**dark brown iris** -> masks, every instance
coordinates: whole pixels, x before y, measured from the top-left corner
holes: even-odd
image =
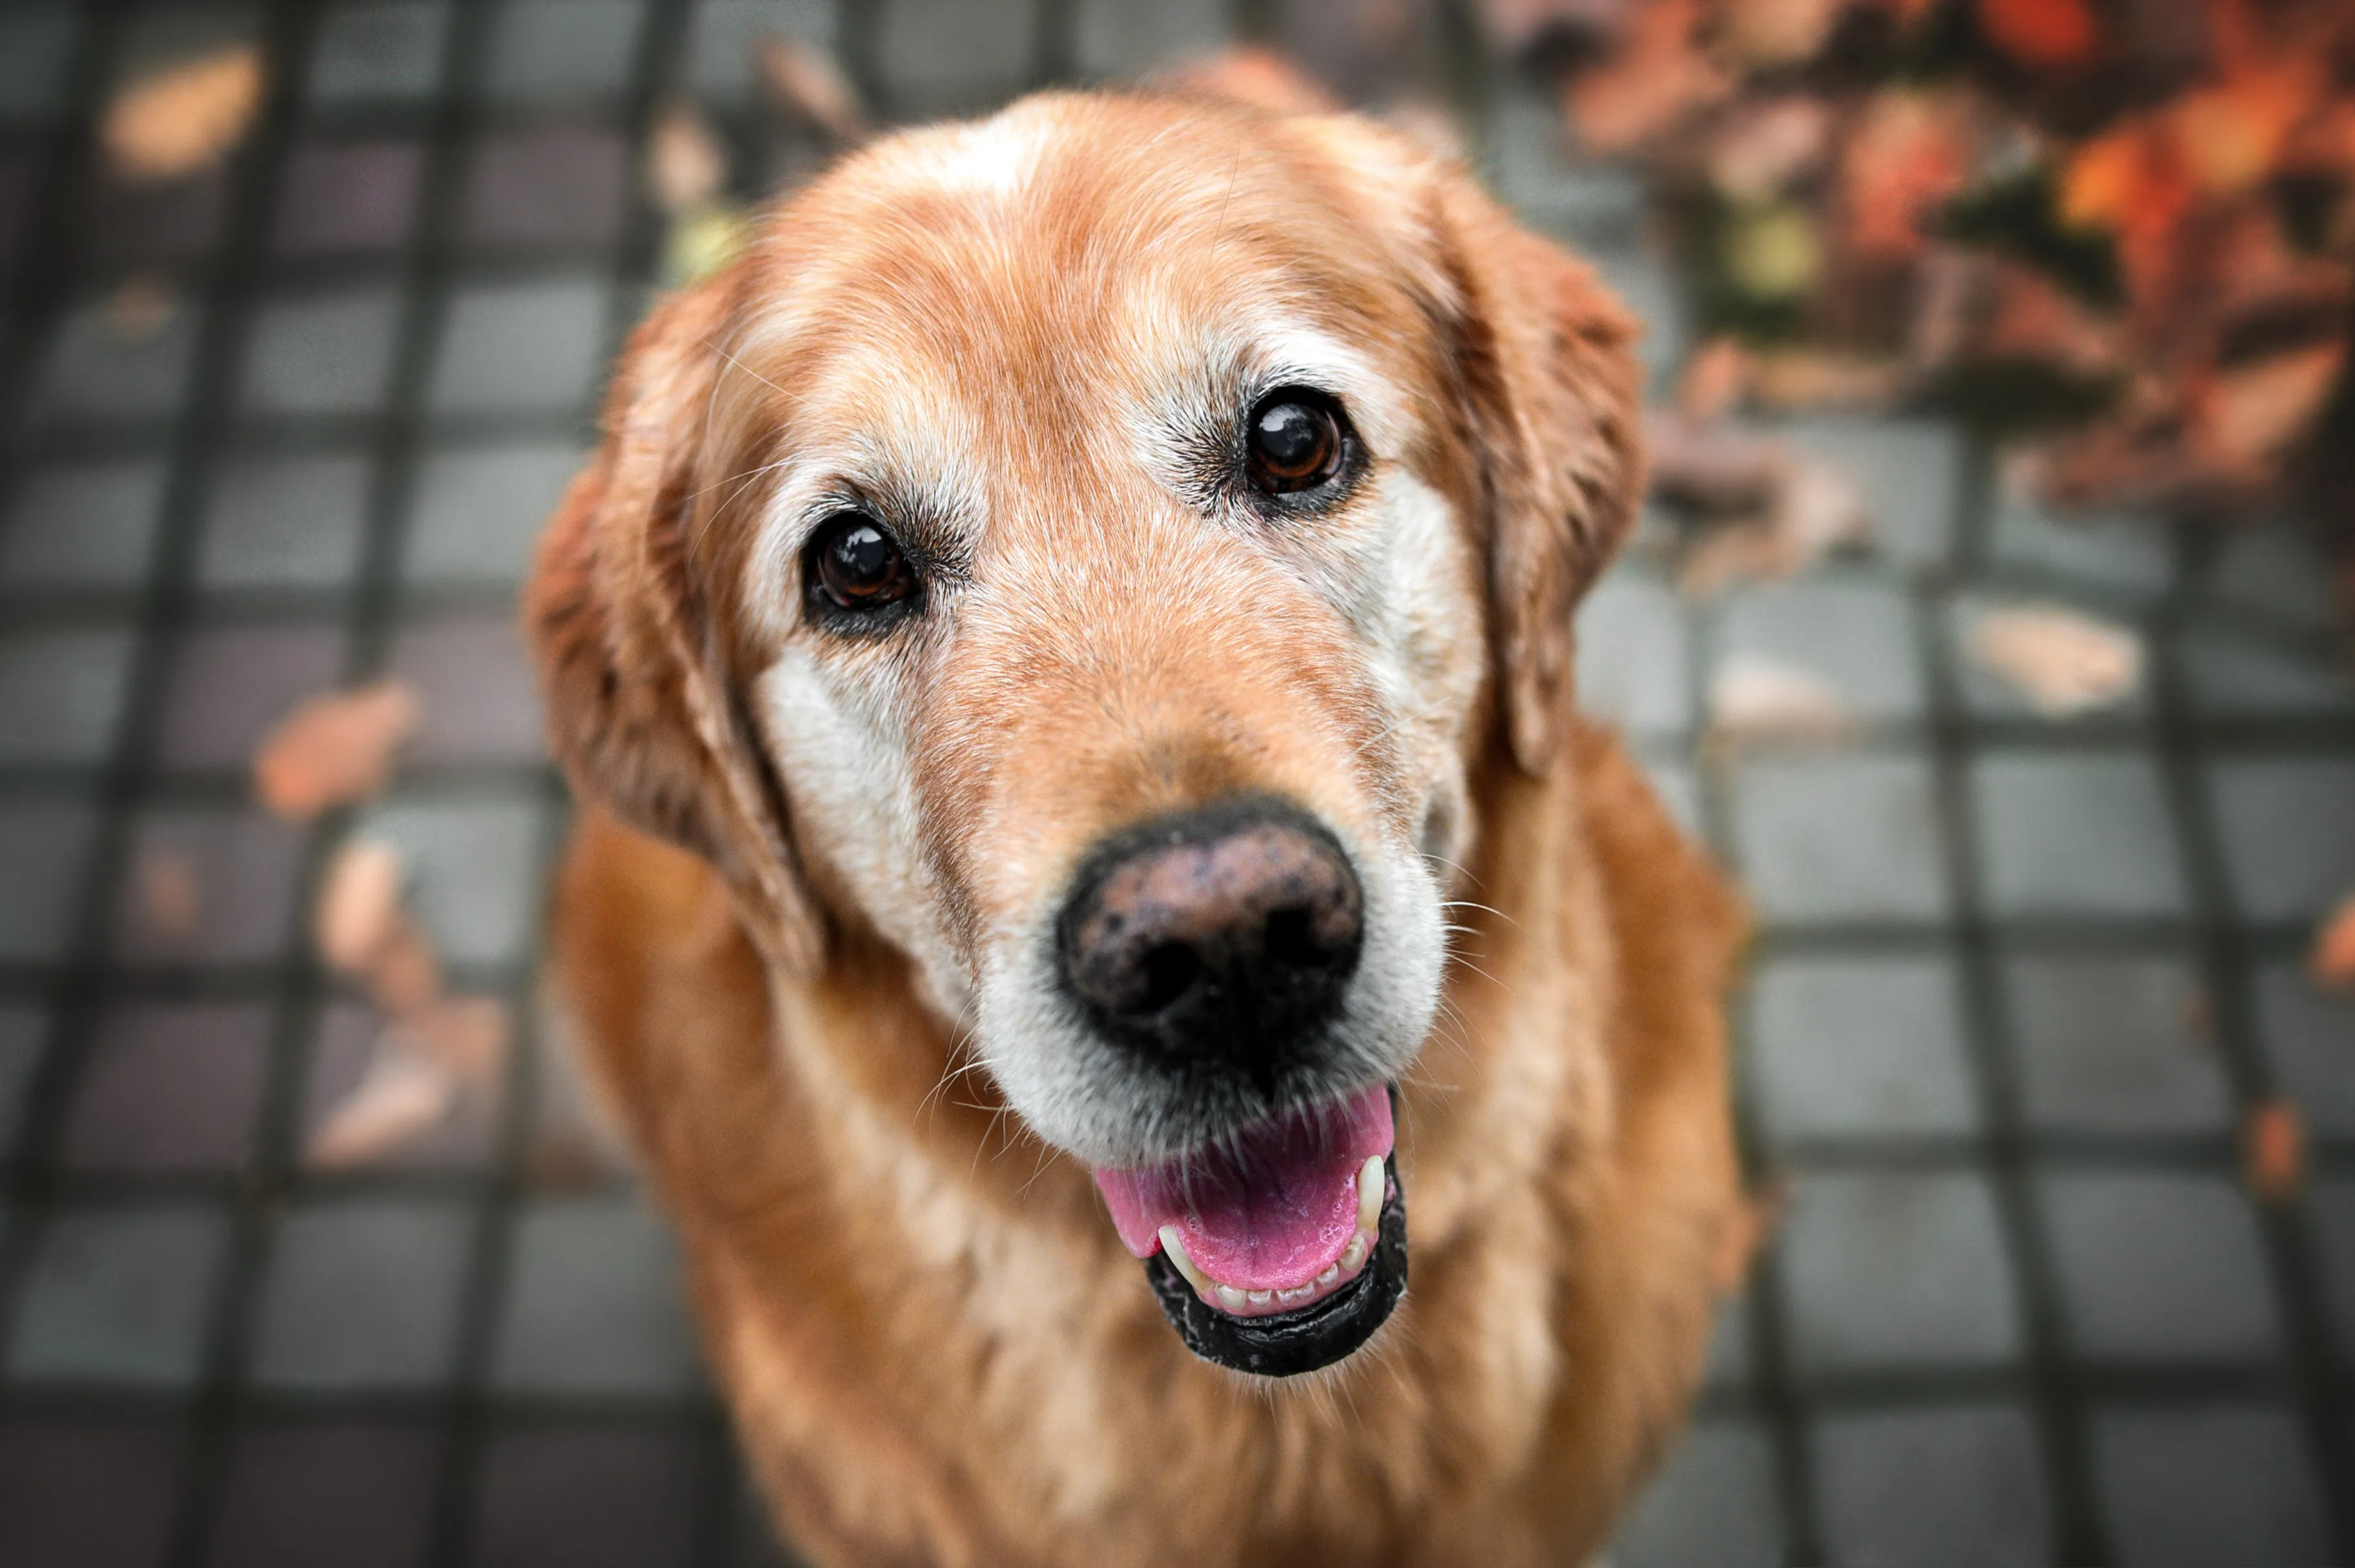
[[[876,610],[905,599],[916,587],[916,576],[897,541],[876,521],[859,513],[845,513],[826,522],[815,541],[813,551],[819,586],[836,608],[847,611]]]
[[[1268,396],[1251,412],[1247,432],[1247,455],[1251,480],[1257,488],[1271,495],[1292,494],[1327,485],[1339,473],[1345,453],[1340,418],[1328,398],[1304,389],[1284,389]]]

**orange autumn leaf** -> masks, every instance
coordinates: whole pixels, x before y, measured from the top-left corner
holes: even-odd
[[[258,795],[265,805],[279,815],[298,819],[371,795],[386,783],[399,750],[415,731],[422,719],[421,702],[411,687],[398,681],[384,681],[355,690],[327,693],[309,699],[291,711],[264,741],[252,767]]]
[[[2098,37],[2094,18],[2084,0],[1979,0],[1977,10],[1980,27],[1990,41],[2020,64],[2035,68],[2062,68],[2081,64],[2093,55]]]
[[[2142,184],[2146,153],[2141,127],[2128,124],[2083,144],[2070,158],[2062,176],[2060,197],[2060,215],[2065,223],[2077,228],[2115,227],[2130,208]]]
[[[1918,95],[1891,92],[1876,97],[1851,134],[1845,161],[1845,196],[1850,244],[1867,257],[1893,260],[1910,257],[1923,248],[1921,217],[1960,188],[1968,171],[1968,151],[1951,114]]]
[[[2344,990],[2355,988],[2355,893],[2342,899],[2318,929],[2309,958],[2309,973],[2316,986],[2327,990]]]
[[[2230,193],[2253,188],[2275,171],[2290,133],[2312,105],[2319,82],[2314,70],[2292,67],[2245,73],[2219,86],[2186,94],[2172,108],[2174,138],[2183,164],[2196,184],[2211,192]]]
[[[2304,1183],[2306,1172],[2306,1136],[2302,1118],[2295,1104],[2275,1096],[2254,1104],[2248,1113],[2243,1125],[2244,1179],[2252,1193],[2263,1201],[2280,1202],[2293,1196]]]
[[[2256,464],[2283,451],[2311,428],[2336,383],[2344,356],[2342,344],[2328,343],[2275,357],[2215,376],[2201,400],[2208,439],[2215,453],[2227,464]]]

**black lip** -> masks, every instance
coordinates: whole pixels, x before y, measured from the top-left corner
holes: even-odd
[[[1309,1307],[1289,1313],[1246,1317],[1228,1314],[1204,1302],[1160,1250],[1143,1260],[1148,1279],[1162,1310],[1188,1349],[1202,1359],[1233,1370],[1271,1377],[1291,1376],[1333,1365],[1361,1347],[1390,1317],[1407,1285],[1406,1216],[1393,1155],[1385,1157],[1386,1187],[1374,1250],[1364,1269],[1348,1285]]]

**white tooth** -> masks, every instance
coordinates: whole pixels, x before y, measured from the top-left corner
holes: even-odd
[[[1363,1264],[1367,1253],[1367,1235],[1361,1232],[1353,1236],[1339,1261],[1338,1267],[1345,1272],[1353,1273]]]
[[[1359,1232],[1368,1234],[1378,1234],[1380,1216],[1386,1183],[1385,1168],[1382,1157],[1369,1157],[1357,1175],[1358,1206],[1357,1225]]]
[[[1164,1250],[1171,1263],[1199,1293],[1207,1296],[1212,1290],[1212,1283],[1194,1264],[1185,1248],[1177,1227],[1166,1225],[1160,1228],[1158,1235]]]
[[[1340,1265],[1337,1261],[1328,1266],[1316,1277],[1315,1285],[1319,1287],[1328,1286],[1337,1282],[1340,1273]]]
[[[1231,1311],[1240,1311],[1245,1307],[1247,1299],[1245,1292],[1229,1285],[1219,1285],[1214,1287],[1220,1303]]]
[[[1252,1306],[1263,1307],[1272,1303],[1273,1293],[1268,1290],[1252,1290],[1247,1293],[1247,1299]]]
[[[1276,1299],[1280,1302],[1291,1303],[1302,1300],[1313,1294],[1315,1285],[1311,1284],[1284,1289],[1279,1289],[1276,1293]]]

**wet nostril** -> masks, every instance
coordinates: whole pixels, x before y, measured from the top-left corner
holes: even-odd
[[[1149,947],[1143,955],[1141,965],[1145,981],[1137,1011],[1148,1014],[1163,1012],[1183,997],[1201,979],[1203,965],[1200,956],[1192,947],[1177,943],[1161,943]]]
[[[1326,966],[1334,956],[1313,939],[1310,911],[1300,906],[1273,910],[1265,921],[1262,947],[1270,964],[1304,968]]]

